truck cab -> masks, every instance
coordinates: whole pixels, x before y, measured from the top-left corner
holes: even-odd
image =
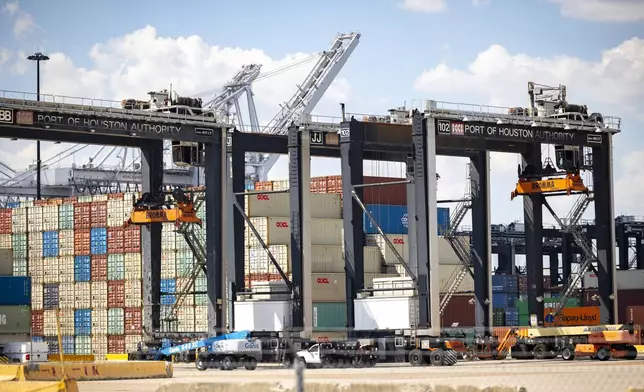
[[[298,359],[306,365],[309,366],[322,366],[322,356],[321,351],[324,349],[329,349],[330,347],[325,346],[331,346],[327,343],[314,344],[314,345],[307,349],[298,351],[297,354]]]
[[[29,363],[31,362],[36,363],[47,362],[49,350],[47,343],[39,342],[38,343],[32,342],[14,342],[8,343],[0,344],[0,354],[7,358],[7,363]]]

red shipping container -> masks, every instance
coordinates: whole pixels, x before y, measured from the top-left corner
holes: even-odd
[[[407,184],[397,184],[395,185],[364,187],[362,201],[366,204],[407,205]],[[327,193],[342,194],[342,176],[327,176],[326,185],[327,189]],[[364,184],[371,184],[391,182],[405,181],[405,178],[379,177],[364,176],[363,179]]]
[[[94,228],[107,227],[107,201],[97,201],[91,203],[91,227]]]
[[[63,199],[61,198],[51,198],[53,199],[48,199],[47,202],[50,205],[59,205],[63,203]]]
[[[44,310],[32,310],[31,317],[31,331],[32,335],[37,336],[44,336]]]
[[[48,204],[48,203],[47,199],[44,199],[40,200],[34,200],[33,203],[34,206],[43,206]]]
[[[12,210],[10,209],[0,209],[0,234],[11,234],[12,232]]]
[[[630,306],[626,308],[626,322],[631,322],[636,325],[644,326],[644,306]]]
[[[454,323],[458,323],[459,327],[471,327],[475,325],[475,306],[469,302],[475,297],[471,295],[455,295],[451,297],[441,317],[441,324],[444,328],[448,328]]]
[[[76,229],[74,232],[74,252],[76,256],[90,255],[90,229]]]
[[[111,193],[113,194],[108,194],[108,200],[123,200],[124,196],[124,193]]]
[[[91,281],[107,281],[107,255],[91,255]]]
[[[310,189],[312,193],[326,193],[328,192],[327,185],[327,178],[328,177],[325,176],[321,177],[312,177],[310,185]]]
[[[644,289],[639,289],[637,290],[619,290],[617,299],[618,305],[618,322],[623,323],[628,322],[630,314],[628,312],[628,308],[633,307],[644,306]]]
[[[117,254],[124,253],[124,229],[120,227],[112,227],[107,229],[107,246],[108,254]]]
[[[125,305],[125,281],[108,281],[108,308],[123,308]]]
[[[77,197],[68,197],[63,199],[63,204],[73,204],[77,203]]]
[[[108,336],[108,354],[124,354],[125,352],[125,336]]]
[[[123,253],[139,253],[141,250],[141,243],[140,226],[130,226],[124,230],[124,236]]]
[[[282,279],[279,274],[267,274],[261,273],[263,274],[247,274],[245,277],[245,288],[251,288],[255,282],[278,281]]]
[[[254,183],[254,190],[261,191],[271,191],[273,190],[273,186],[272,181],[259,181]]]
[[[125,335],[137,335],[141,334],[142,328],[142,315],[141,308],[133,307],[125,308],[124,313]]]
[[[91,229],[91,203],[77,203],[74,207],[74,226],[75,230],[82,229]]]

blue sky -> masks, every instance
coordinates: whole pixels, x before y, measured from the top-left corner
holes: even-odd
[[[637,107],[644,97],[644,4],[643,0],[407,0],[407,6],[399,0],[260,1],[211,2],[129,1],[114,0],[107,2],[26,0],[19,3],[4,3],[0,24],[0,89],[34,91],[34,67],[22,60],[25,54],[39,49],[53,57],[43,70],[43,89],[45,93],[118,99],[167,86],[166,82],[191,94],[219,86],[247,61],[263,62],[265,70],[286,64],[297,58],[326,49],[337,32],[360,31],[362,41],[314,113],[338,116],[338,102],[345,101],[349,112],[380,114],[411,99],[420,98],[512,106],[527,104],[526,81],[568,85],[569,96],[577,103],[587,103],[593,111],[624,117],[624,132],[615,140],[616,211],[644,215],[640,201],[644,194],[644,169],[639,168],[644,156],[644,139],[639,135],[644,119]],[[518,160],[515,156],[493,155],[493,220],[507,222],[522,218],[520,201],[508,203]],[[277,103],[289,97],[308,69],[301,70],[254,86],[261,120],[268,121],[277,109]],[[441,197],[458,197],[463,193],[465,168],[462,159],[442,159],[439,163]],[[33,144],[21,144],[20,150],[4,142],[0,147],[15,162],[33,162]],[[337,164],[313,166],[314,174],[338,174]],[[401,174],[402,169],[377,166],[375,174]],[[560,197],[556,203],[564,214],[573,199]],[[273,177],[286,177],[284,160],[275,167]],[[48,146],[50,154],[62,147]],[[177,40],[194,35],[201,39]]]

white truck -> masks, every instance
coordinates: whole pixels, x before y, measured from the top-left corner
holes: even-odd
[[[210,346],[206,346],[205,351],[199,352],[195,362],[197,369],[203,371],[209,368],[217,368],[221,370],[233,370],[239,367],[243,367],[247,370],[256,370],[258,361],[261,361],[262,356],[261,341],[258,339],[250,338],[248,339],[235,339],[215,341]]]
[[[47,362],[48,360],[49,348],[47,343],[40,342],[36,343],[28,342],[13,342],[9,343],[4,343],[0,344],[0,356],[5,357],[8,363],[28,363],[32,362],[34,363]]]
[[[297,352],[297,360],[309,368],[313,367],[317,368],[322,367],[335,367],[339,368],[348,367],[372,367],[376,365],[377,361],[377,357],[369,346],[362,346],[356,342],[327,342],[313,345],[308,350],[301,350]]]

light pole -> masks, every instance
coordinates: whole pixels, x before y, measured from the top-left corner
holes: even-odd
[[[45,55],[40,52],[37,52],[31,55],[26,58],[31,61],[35,61],[37,66],[37,101],[40,101],[40,62],[49,60],[49,57]],[[36,147],[37,151],[36,164],[37,168],[36,177],[36,196],[39,201],[41,198],[41,155],[40,140],[37,140],[37,144]]]

